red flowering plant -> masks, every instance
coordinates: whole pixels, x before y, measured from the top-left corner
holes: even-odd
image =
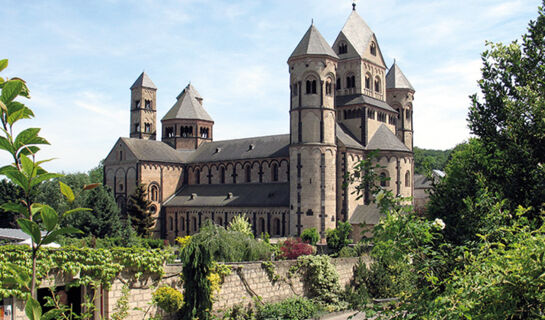
[[[307,242],[303,242],[300,238],[291,238],[293,239],[288,239],[284,242],[280,248],[281,253],[281,257],[287,259],[296,259],[300,256],[305,255],[311,255],[315,253],[315,248]]]

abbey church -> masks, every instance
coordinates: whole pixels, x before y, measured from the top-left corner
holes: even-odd
[[[161,140],[157,141],[156,100],[157,88],[147,74],[142,73],[131,87],[130,124],[130,137],[118,139],[104,162],[104,182],[112,188],[118,205],[125,211],[128,198],[139,184],[145,184],[153,213],[157,216],[156,236],[168,240],[198,232],[207,219],[225,227],[234,216],[243,214],[251,221],[254,234],[268,233],[273,237],[298,236],[304,229],[315,227],[324,238],[326,230],[335,228],[338,221],[349,221],[354,227],[354,237],[359,237],[361,227],[378,223],[379,211],[366,195],[358,199],[354,186],[344,187],[346,173],[352,171],[355,165],[372,151],[376,151],[375,161],[383,167],[379,174],[387,179],[380,184],[406,198],[413,195],[413,98],[415,91],[396,63],[388,69],[375,34],[357,12],[354,6],[344,26],[331,47],[315,26],[311,25],[288,58],[290,97],[286,97],[285,109],[290,111],[290,130],[288,134],[219,141],[214,141],[214,120],[206,110],[205,100],[191,83],[184,88],[171,108],[161,119]]]

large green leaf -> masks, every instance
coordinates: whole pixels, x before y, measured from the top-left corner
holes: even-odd
[[[15,139],[14,144],[17,148],[20,148],[26,145],[45,144],[50,144],[45,139],[38,136],[38,134],[40,130],[40,128],[28,128],[19,133]]]
[[[0,137],[0,149],[5,150],[13,154],[15,151],[15,150],[7,138],[3,137]]]
[[[74,209],[68,210],[63,213],[63,216],[71,214],[76,212],[91,211],[93,210],[89,208],[76,208]]]
[[[64,176],[62,174],[52,173],[42,173],[44,174],[39,174],[33,179],[31,183],[31,187],[32,187],[44,181]]]
[[[28,179],[20,172],[15,168],[14,169],[16,170],[5,170],[2,172],[0,172],[0,174],[4,174],[7,178],[20,187],[26,192],[28,193],[29,192]],[[7,167],[2,167],[5,168]]]
[[[35,166],[34,162],[24,155],[22,155],[19,157],[21,164],[21,165],[23,172],[26,176],[26,177],[31,178],[35,175]]]
[[[42,310],[40,305],[38,301],[37,301],[33,298],[29,298],[27,301],[25,308],[25,313],[28,319],[33,320],[40,320],[42,315]]]
[[[31,276],[30,276],[28,268],[25,268],[15,264],[9,262],[5,262],[6,269],[9,275],[5,275],[2,281],[5,283],[9,281],[13,284],[16,284],[28,290],[30,289]]]
[[[75,197],[73,192],[71,188],[67,185],[60,181],[59,181],[61,193],[65,196],[68,202],[71,203],[75,200]]]
[[[29,156],[30,155],[36,154],[40,149],[39,147],[35,146],[24,146],[24,147],[20,149],[19,154],[25,155]]]
[[[3,101],[0,100],[0,110],[4,112],[5,112],[9,111],[7,110],[7,106],[5,105]],[[1,79],[0,81],[1,83]]]
[[[49,232],[53,231],[58,224],[58,215],[56,211],[51,207],[45,204],[42,208],[41,213],[42,221],[47,231]]]
[[[4,70],[8,65],[8,59],[4,59],[0,60],[0,71]]]
[[[13,105],[22,106],[21,108],[16,110],[17,111],[9,111],[8,114],[7,121],[11,126],[15,122],[22,119],[29,119],[34,116],[34,113],[27,107],[20,103],[14,101],[9,105],[8,106],[8,110],[10,110],[10,106]]]
[[[9,80],[3,84],[2,93],[0,99],[6,104],[10,102],[16,97],[17,97],[22,90],[23,88],[23,82],[19,80]]]
[[[44,245],[51,243],[57,240],[60,235],[69,234],[83,233],[82,231],[73,227],[66,227],[58,229],[52,232],[43,239],[41,243]]]
[[[36,243],[40,243],[41,237],[40,229],[38,225],[35,221],[29,221],[31,220],[20,218],[22,219],[17,219],[17,222],[21,228],[22,231],[28,235],[31,236],[32,240]]]
[[[48,320],[57,319],[61,319],[63,318],[62,315],[63,311],[59,309],[54,309],[47,311],[41,318],[41,320]]]
[[[4,203],[0,205],[0,208],[8,212],[16,212],[21,214],[28,215],[28,210],[26,207],[19,203],[7,202],[9,203]]]

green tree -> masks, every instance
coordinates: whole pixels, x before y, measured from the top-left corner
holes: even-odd
[[[352,227],[349,222],[345,222],[339,221],[336,228],[331,230],[327,230],[327,233],[326,237],[327,241],[327,245],[334,253],[338,253],[341,249],[347,246],[353,242],[350,238],[350,232],[352,231]]]
[[[212,257],[209,247],[206,243],[191,241],[187,247],[182,251],[181,258],[183,265],[182,273],[184,288],[184,304],[181,311],[183,319],[190,320],[196,319],[205,320],[209,319],[212,307],[211,288],[211,283],[208,278],[212,264]]]
[[[314,228],[310,228],[303,230],[303,232],[301,234],[301,240],[307,242],[312,245],[316,245],[316,244],[320,239],[319,233],[318,233],[317,229],[313,227]]]
[[[425,149],[414,147],[413,151],[414,153],[415,173],[422,174],[428,174],[432,170],[444,170],[445,166],[448,161],[451,150],[439,150]]]
[[[155,223],[155,219],[152,214],[150,210],[151,201],[147,200],[147,193],[145,190],[145,185],[141,184],[135,189],[134,194],[130,195],[127,207],[127,214],[129,219],[132,226],[139,236],[145,237],[149,237],[152,229]]]
[[[0,182],[0,205],[11,202],[17,202],[17,200],[21,198],[22,194],[21,190],[14,184],[8,180],[2,179]],[[0,228],[16,228],[17,224],[16,219],[21,216],[16,212],[7,211],[0,220]]]

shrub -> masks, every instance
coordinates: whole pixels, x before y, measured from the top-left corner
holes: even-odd
[[[302,232],[301,237],[302,240],[311,244],[312,245],[316,245],[316,244],[320,239],[319,233],[318,233],[317,229],[313,227],[313,228],[306,229]]]
[[[158,288],[155,292],[152,293],[153,303],[155,304],[163,310],[168,313],[172,313],[180,310],[183,304],[183,297],[182,293],[175,289],[171,287],[167,286],[163,286]]]
[[[314,253],[314,247],[298,238],[288,239],[284,242],[280,248],[281,252],[281,257],[287,259],[296,259],[300,256],[305,255],[310,255]]]
[[[227,228],[228,231],[234,231],[239,232],[251,238],[255,237],[253,236],[252,227],[247,217],[243,215],[237,215],[232,219]]]
[[[327,245],[334,253],[338,253],[341,249],[348,245],[352,243],[352,241],[349,237],[352,230],[352,227],[349,222],[338,222],[337,228],[332,230],[328,230],[326,236],[327,241]]]
[[[273,319],[288,319],[299,320],[308,319],[314,317],[319,310],[318,306],[308,299],[297,297],[293,297],[277,303],[265,305],[258,310],[257,317],[258,320]]]
[[[338,257],[343,258],[353,257],[357,257],[358,255],[355,249],[347,246],[348,247],[344,247],[339,251],[338,256]]]

